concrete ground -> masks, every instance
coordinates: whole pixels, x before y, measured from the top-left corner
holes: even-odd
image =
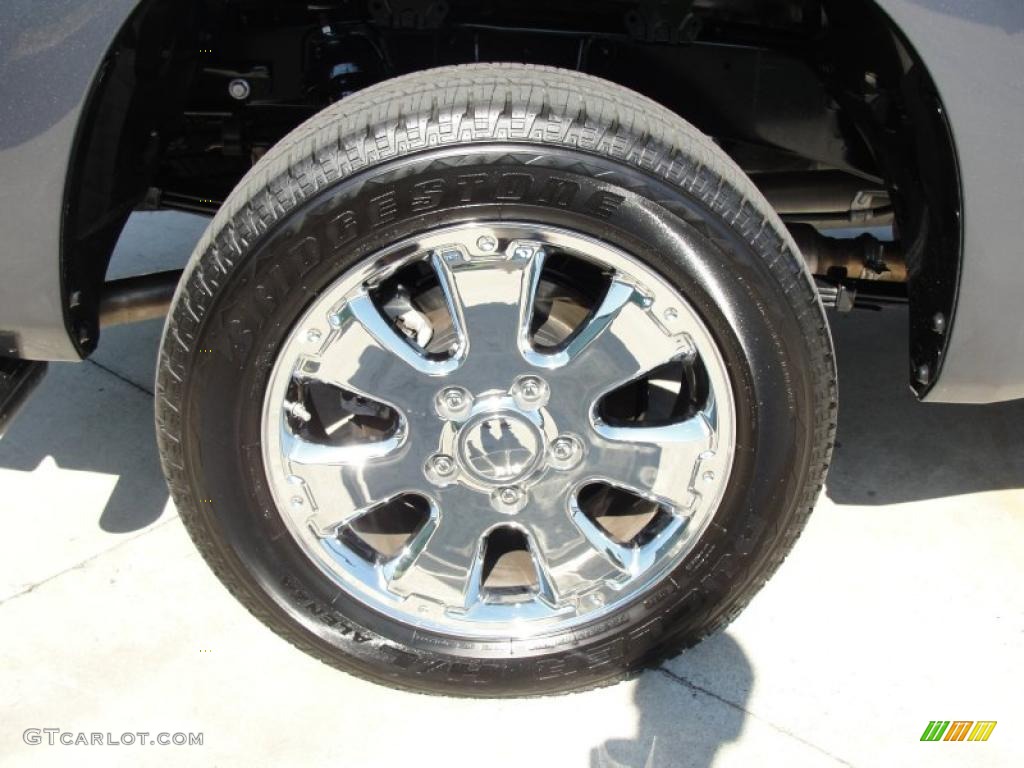
[[[837,451],[825,494],[792,556],[744,614],[727,630],[633,682],[579,695],[523,701],[465,701],[411,695],[361,682],[311,660],[268,631],[230,598],[193,549],[168,498],[158,464],[152,428],[152,377],[160,322],[110,330],[90,362],[55,366],[0,447],[0,765],[80,764],[427,766],[591,766],[597,768],[673,766],[1018,766],[1024,764],[1024,670],[1024,435],[1024,402],[981,407],[918,405],[904,385],[905,312],[889,310],[833,318],[841,371],[841,415]],[[204,223],[181,215],[138,214],[124,234],[113,269],[118,275],[181,264]],[[27,728],[57,728],[72,732],[203,732],[203,746],[47,746],[23,743]],[[999,721],[987,743],[921,743],[922,731],[932,719]]]

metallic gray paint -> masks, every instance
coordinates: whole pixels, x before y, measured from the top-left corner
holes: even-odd
[[[951,122],[963,180],[964,246],[960,292],[944,366],[927,400],[947,402],[988,402],[1024,397],[1024,313],[1019,295],[1024,285],[1024,258],[1019,254],[1024,237],[1024,158],[1019,127],[1024,124],[1024,5],[1015,0],[878,0],[921,55],[940,91]],[[78,360],[79,354],[67,328],[60,267],[61,225],[67,170],[84,101],[109,44],[136,4],[136,0],[7,0],[0,25],[0,256],[4,267],[0,283],[0,354],[50,360]]]
[[[1024,2],[1016,0],[878,0],[916,48],[938,88],[948,114],[959,159],[962,182],[964,237],[959,295],[946,356],[939,378],[925,399],[929,401],[985,403],[1024,397],[1024,252],[1024,143],[1020,129],[1024,124]]]
[[[0,13],[0,229],[0,354],[47,360],[75,360],[80,357],[66,327],[60,259],[62,218],[67,172],[82,109],[99,66],[119,28],[136,5],[136,0],[6,0]]]

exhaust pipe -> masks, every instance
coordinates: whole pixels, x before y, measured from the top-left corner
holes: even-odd
[[[879,240],[871,235],[865,234],[849,239],[833,238],[821,235],[813,226],[802,224],[795,224],[787,226],[808,265],[810,272],[814,275],[893,283],[905,283],[907,279],[907,267],[902,251],[896,242]]]
[[[100,304],[99,321],[101,328],[144,321],[165,316],[168,310],[184,270],[172,270],[115,280],[105,284]]]

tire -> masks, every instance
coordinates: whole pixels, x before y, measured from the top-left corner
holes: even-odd
[[[778,567],[795,542],[819,494],[829,462],[836,421],[836,375],[830,335],[816,289],[787,230],[748,178],[714,143],[672,112],[617,85],[578,73],[520,65],[471,65],[430,70],[381,83],[334,104],[290,133],[252,168],[214,218],[187,266],[164,330],[157,372],[156,422],[163,469],[181,517],[200,552],[227,588],[261,621],[302,650],[346,672],[396,688],[468,696],[544,695],[610,684],[700,641],[736,616]],[[622,251],[686,300],[717,349],[735,415],[730,467],[707,525],[678,561],[637,597],[594,619],[536,634],[461,639],[387,614],[332,578],[303,549],[276,500],[266,447],[263,404],[279,358],[298,322],[337,279],[404,238],[482,220],[528,222],[540,228],[573,232]]]

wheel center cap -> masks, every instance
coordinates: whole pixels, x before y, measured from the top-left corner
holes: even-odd
[[[515,482],[532,472],[543,454],[543,438],[538,427],[523,416],[510,410],[482,413],[459,429],[458,446],[459,459],[466,472],[478,480],[489,485],[506,485]]]

